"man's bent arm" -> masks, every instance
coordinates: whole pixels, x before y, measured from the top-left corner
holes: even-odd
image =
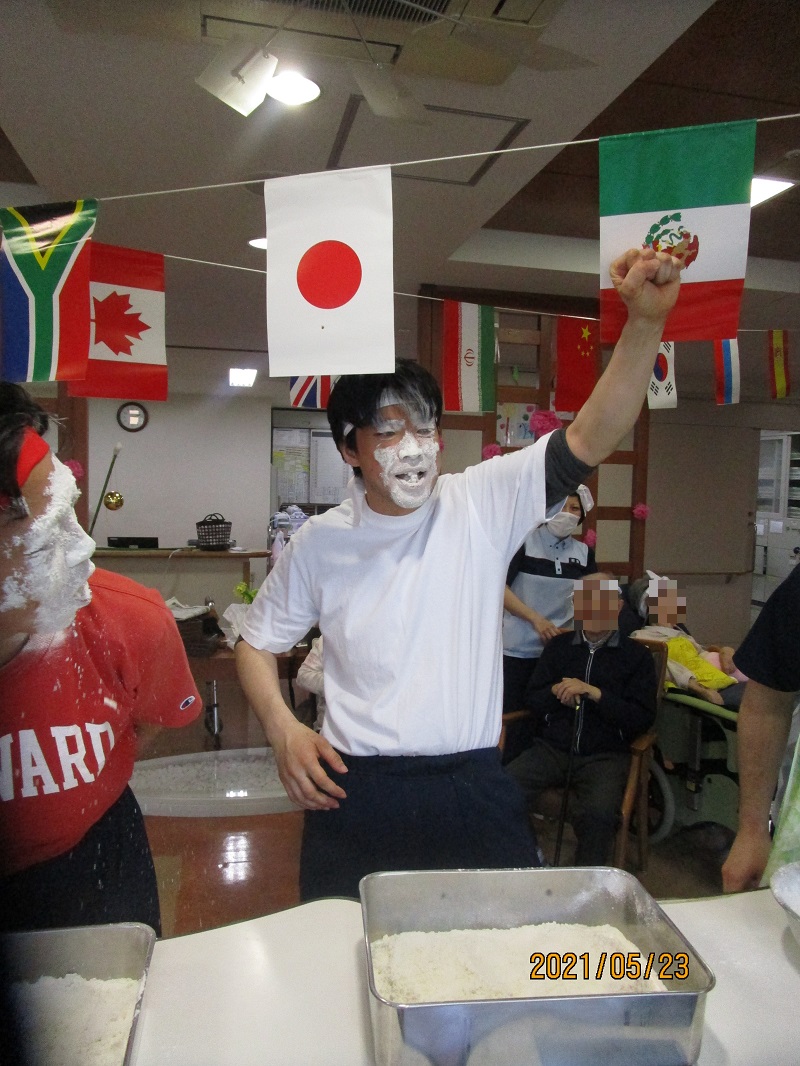
[[[751,680],[747,684],[737,723],[740,801],[738,833],[722,871],[724,892],[735,892],[758,887],[768,860],[771,844],[768,828],[769,812],[790,729],[794,697],[793,693],[774,690]]]
[[[611,273],[616,289],[628,308],[628,317],[609,364],[590,396],[566,431],[568,447],[576,457],[590,466],[596,466],[611,454],[634,425],[644,402],[667,315],[676,302],[679,290],[680,263],[664,253],[655,253],[650,249],[634,250],[629,251],[612,264]]]
[[[345,798],[346,793],[327,776],[320,762],[321,757],[337,772],[346,773],[346,766],[328,741],[298,721],[284,700],[281,691],[276,657],[271,652],[258,650],[241,638],[236,644],[235,655],[240,682],[249,703],[261,724],[268,742],[274,751],[281,781],[292,801],[307,809],[331,809],[339,806],[338,799]]]

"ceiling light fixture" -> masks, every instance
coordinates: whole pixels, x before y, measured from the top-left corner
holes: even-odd
[[[266,92],[271,98],[290,106],[295,106],[313,101],[320,95],[320,87],[314,82],[295,71],[287,70],[272,78],[266,88]]]
[[[250,42],[235,40],[221,50],[195,82],[214,96],[241,114],[247,116],[263,102],[278,63],[277,58],[266,51],[266,46],[255,46]]]
[[[768,200],[794,186],[796,182],[788,180],[765,177],[753,177],[751,185],[751,191],[750,206],[753,207]]]
[[[266,249],[267,247],[268,239],[265,237],[260,237],[249,240],[248,244],[253,247],[259,249]]]
[[[229,385],[232,387],[252,387],[257,375],[257,370],[250,368],[229,368]]]

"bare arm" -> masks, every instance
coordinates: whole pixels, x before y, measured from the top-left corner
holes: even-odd
[[[588,399],[566,431],[569,448],[576,457],[591,466],[596,466],[612,453],[635,423],[645,398],[667,315],[677,300],[679,290],[680,264],[666,253],[656,253],[649,249],[631,249],[611,265],[612,281],[628,309],[628,318],[608,366]]]
[[[336,772],[345,773],[347,769],[336,751],[327,740],[299,722],[285,702],[281,693],[276,657],[269,652],[257,650],[244,640],[239,640],[235,650],[237,667],[241,684],[250,705],[262,725],[268,742],[274,751],[281,781],[292,801],[309,810],[330,809],[339,807],[338,800],[346,798],[346,793],[328,777],[320,761],[324,759]]]
[[[795,694],[772,689],[749,680],[742,702],[737,724],[740,792],[739,829],[728,857],[722,868],[724,892],[734,892],[758,887],[768,860],[771,844],[768,828],[769,811],[790,729]]]
[[[546,617],[524,603],[507,585],[504,594],[504,609],[510,613],[529,623],[536,631],[544,644],[562,631]]]

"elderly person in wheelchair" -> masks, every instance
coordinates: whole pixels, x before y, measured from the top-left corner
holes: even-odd
[[[686,597],[680,595],[677,582],[648,571],[648,575],[632,583],[627,590],[627,604],[639,620],[648,623],[637,628],[630,634],[634,639],[664,641],[667,645],[668,654],[667,673],[667,688],[678,688],[706,702],[738,711],[747,678],[738,671],[733,661],[734,648],[723,646],[704,647],[692,637],[685,624],[686,614]]]

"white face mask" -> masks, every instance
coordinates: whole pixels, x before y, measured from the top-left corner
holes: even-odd
[[[437,460],[439,452],[439,444],[433,426],[430,437],[419,437],[407,431],[400,442],[393,446],[375,449],[375,457],[382,469],[381,477],[394,503],[404,509],[416,509],[426,501],[432,492],[437,476]]]
[[[545,523],[547,529],[549,533],[559,539],[563,539],[569,536],[577,527],[579,523],[579,516],[562,510]]]
[[[96,544],[78,524],[72,505],[79,495],[72,473],[53,456],[53,467],[45,491],[48,502],[47,507],[20,538],[14,538],[22,545],[26,567],[8,576],[3,587],[3,609],[8,610],[36,602],[33,631],[39,634],[55,634],[72,624],[77,610],[90,602],[91,594],[87,581],[95,568],[91,560]]]

